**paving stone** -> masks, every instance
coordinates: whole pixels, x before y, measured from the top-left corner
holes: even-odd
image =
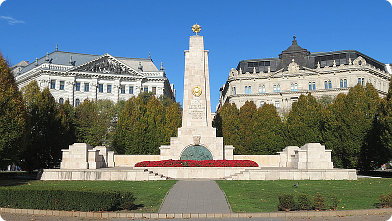
[[[159,213],[181,213],[185,214],[218,213],[231,213],[230,209],[223,192],[216,183],[215,181],[207,180],[180,180],[174,185],[167,195],[159,210]]]

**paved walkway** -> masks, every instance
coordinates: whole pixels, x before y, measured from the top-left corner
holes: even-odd
[[[160,208],[159,213],[195,213],[231,213],[231,210],[227,202],[223,191],[218,186],[215,181],[207,180],[179,180],[172,188],[167,195],[164,200]]]

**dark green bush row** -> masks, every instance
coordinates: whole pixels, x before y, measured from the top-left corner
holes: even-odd
[[[312,197],[307,194],[281,194],[278,196],[279,200],[278,209],[281,210],[285,211],[300,210],[337,210],[338,203],[338,199],[335,195],[329,196],[326,201],[324,196],[318,193],[317,194],[317,195]]]
[[[135,199],[132,193],[128,192],[110,191],[100,191],[82,190],[78,191],[74,190],[34,189],[10,188],[0,188],[0,207],[5,207],[27,209],[39,209],[44,210],[48,209],[53,210],[64,210],[69,211],[73,210],[80,211],[111,211],[125,209],[132,209]]]
[[[9,171],[5,172],[0,172],[0,178],[6,178],[20,176],[26,175],[27,173],[23,171],[12,171],[8,172]]]

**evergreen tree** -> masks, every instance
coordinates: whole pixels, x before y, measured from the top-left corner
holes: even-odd
[[[152,96],[147,104],[146,108],[147,108],[146,112],[145,117],[147,121],[147,126],[145,135],[146,137],[146,143],[145,145],[148,153],[153,154],[159,154],[159,147],[164,141],[165,136],[164,129],[164,116],[165,118],[164,110],[162,104],[154,97],[156,96]]]
[[[26,109],[22,98],[8,64],[4,59],[0,52],[0,135],[0,169],[12,163],[17,163],[17,158],[23,146],[26,124]]]
[[[250,151],[252,148],[252,143],[253,129],[255,121],[254,117],[256,112],[257,112],[257,108],[253,101],[246,101],[244,105],[240,108],[239,113],[239,117],[240,121],[239,126],[239,134],[240,134],[238,147],[235,149],[237,153],[238,154],[242,154],[242,155],[251,153]]]
[[[218,121],[215,121],[216,127],[218,127],[218,131],[221,130],[222,135],[224,139],[224,144],[227,145],[232,145],[237,148],[233,150],[237,153],[238,146],[240,143],[240,126],[239,111],[235,104],[225,103],[219,110],[217,119],[221,118],[221,129],[219,129],[219,125]]]
[[[379,119],[378,123],[379,129],[378,136],[379,134],[379,140],[383,149],[385,152],[385,156],[387,159],[391,159],[392,155],[392,77],[389,86],[388,93],[386,97],[382,99],[380,106],[378,119]],[[380,163],[386,163],[387,161],[388,160],[383,160],[385,161]]]
[[[357,168],[361,166],[361,151],[362,153],[362,159],[363,163],[370,164],[374,158],[371,155],[365,156],[376,147],[368,142],[372,140],[368,136],[372,133],[372,129],[374,125],[379,99],[377,93],[372,85],[368,84],[365,90],[363,86],[359,84],[350,89],[348,95],[338,95],[333,104],[328,107],[325,113],[324,120],[324,137],[326,147],[332,150],[333,161],[336,167],[353,168]]]
[[[388,150],[382,143],[380,138],[381,130],[379,119],[379,115],[381,104],[381,100],[379,96],[377,91],[371,83],[367,83],[365,90],[366,97],[364,101],[368,104],[367,107],[368,107],[364,114],[368,124],[369,129],[365,136],[364,143],[361,148],[360,154],[360,158],[358,167],[362,170],[369,170],[379,168],[382,164],[387,162],[390,158],[390,154]]]
[[[126,102],[124,107],[118,118],[116,130],[114,136],[113,143],[113,147],[117,153],[122,154],[131,154],[131,150],[135,150],[134,144],[133,139],[134,141],[134,129],[138,121],[140,113],[139,112],[136,105],[136,98],[132,97]]]
[[[179,103],[172,102],[171,104],[166,107],[165,116],[164,135],[164,139],[162,145],[166,145],[170,144],[170,138],[173,137],[177,137],[177,130],[180,126],[181,128],[182,121],[182,117],[181,108]]]
[[[310,94],[306,95],[300,95],[298,102],[293,103],[292,109],[288,115],[286,123],[287,128],[287,132],[288,142],[290,145],[301,146],[307,143],[322,143],[322,134],[321,130],[322,116],[321,110],[322,110],[321,104],[317,102],[316,98]]]
[[[116,130],[114,134],[113,147],[119,154],[159,154],[159,146],[171,143],[170,142],[170,137],[175,137],[177,134],[177,128],[181,126],[181,110],[178,103],[170,102],[162,102],[162,99],[156,99],[155,96],[149,96],[150,93],[142,93],[145,95],[129,99],[125,104],[124,108],[119,116]],[[146,97],[149,97],[150,101],[146,102]],[[168,106],[164,108],[163,104]]]
[[[252,144],[250,150],[250,154],[273,155],[282,150],[285,146],[285,139],[283,131],[284,130],[283,123],[276,110],[275,106],[269,104],[264,104],[260,109],[259,107],[254,117],[254,123],[252,140]]]

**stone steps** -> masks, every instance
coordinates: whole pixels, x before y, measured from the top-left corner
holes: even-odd
[[[153,173],[155,172],[148,169],[144,169],[144,172],[146,172],[150,175],[148,175],[148,180],[166,180],[169,179],[165,176],[161,174],[155,173]]]

